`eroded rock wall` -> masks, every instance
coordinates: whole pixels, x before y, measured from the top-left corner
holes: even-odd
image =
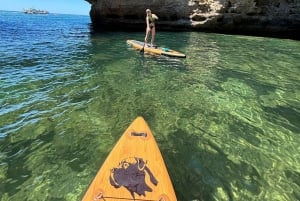
[[[149,8],[160,17],[157,25],[160,30],[204,30],[220,32],[243,33],[260,33],[263,35],[285,35],[293,37],[300,37],[300,0],[86,0],[92,4],[92,8],[90,13],[92,21],[95,27],[101,28],[140,29],[145,27],[145,10]]]

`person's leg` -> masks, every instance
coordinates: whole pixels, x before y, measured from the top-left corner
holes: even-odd
[[[151,33],[152,31],[151,45],[154,46],[155,38],[155,36],[156,32],[155,27],[153,27]]]

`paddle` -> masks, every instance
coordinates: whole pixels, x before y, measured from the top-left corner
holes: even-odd
[[[146,43],[147,43],[146,38],[147,40],[150,32],[146,32],[146,35],[142,49],[140,51],[142,54],[144,52],[144,48]]]
[[[140,51],[140,53],[144,53],[145,41],[142,48]]]
[[[144,53],[145,41],[144,44],[141,50],[140,49],[140,53]],[[149,46],[147,47],[154,48],[155,48],[155,49],[159,47],[156,45],[153,46]],[[167,49],[169,48],[165,48]],[[168,51],[169,50],[167,50],[167,51]]]
[[[144,48],[147,42],[146,41],[145,39],[142,49],[139,51],[142,53],[144,53]],[[149,33],[147,33],[147,37],[145,38],[148,38]]]

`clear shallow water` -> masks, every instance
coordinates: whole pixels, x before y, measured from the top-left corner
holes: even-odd
[[[99,34],[91,34],[89,28],[89,18],[85,16],[57,15],[41,16],[10,12],[0,12],[0,33],[1,37],[0,52],[0,190],[1,200],[79,200],[106,156],[119,137],[136,116],[141,115],[147,120],[159,144],[167,165],[179,200],[300,200],[300,141],[299,137],[300,103],[300,41],[255,37],[197,33],[182,33],[158,32],[157,43],[187,53],[187,59],[180,59],[143,55],[127,46],[126,39],[143,39],[144,33],[107,32]]]

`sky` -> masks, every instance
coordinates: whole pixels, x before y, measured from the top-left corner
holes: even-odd
[[[90,8],[90,4],[87,1],[83,0],[0,0],[0,10],[15,11],[22,11],[25,9],[31,8],[50,11],[48,12],[52,13],[69,14],[89,15]]]

